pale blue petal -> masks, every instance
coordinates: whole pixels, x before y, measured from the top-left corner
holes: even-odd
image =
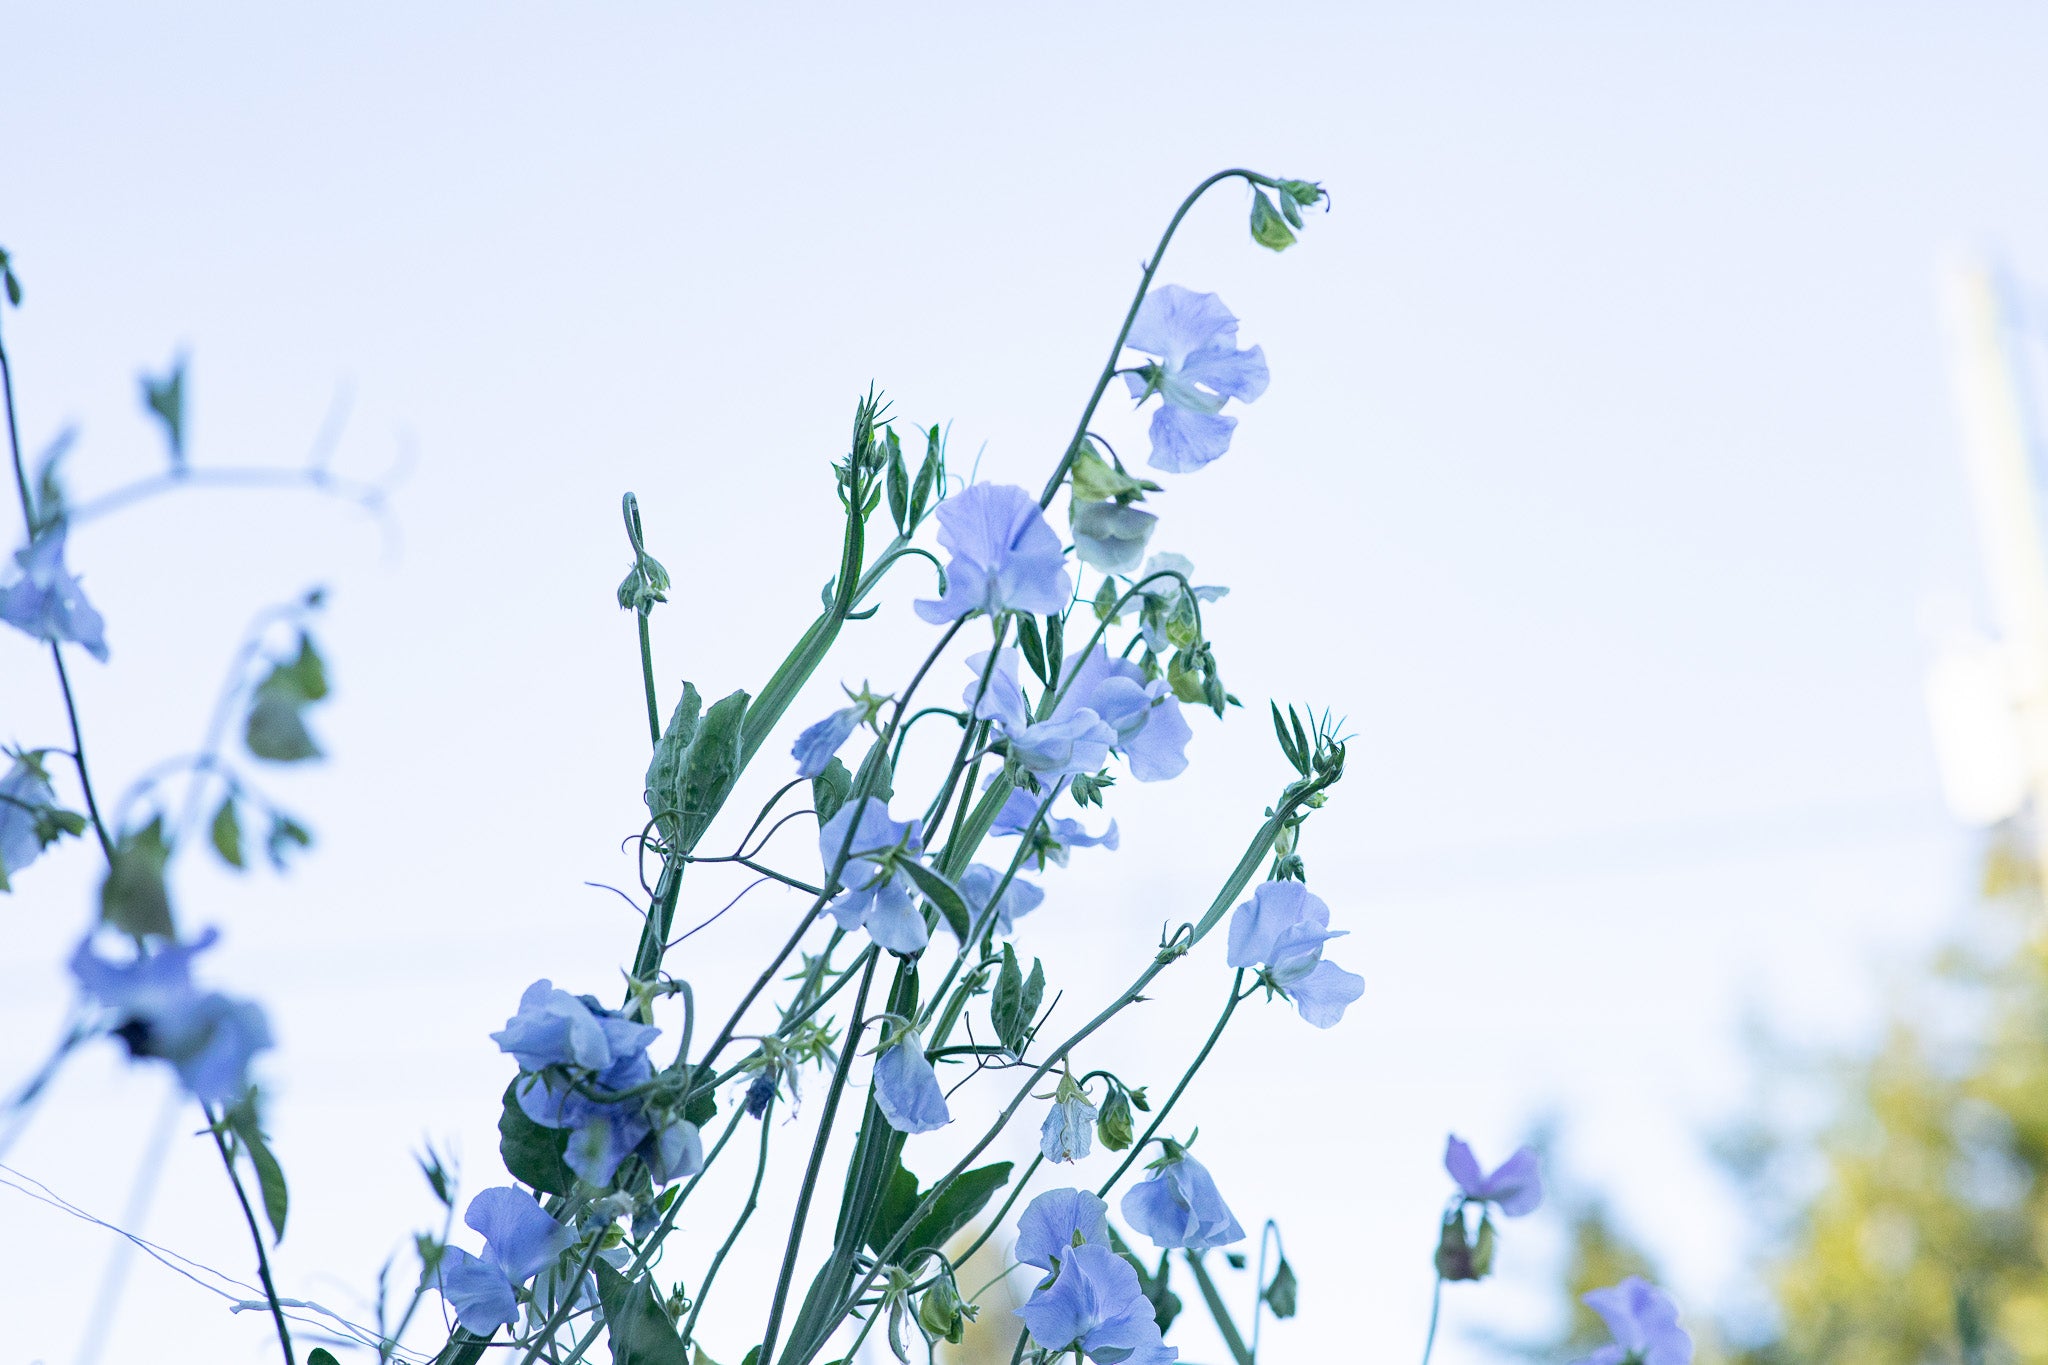
[[[1251,900],[1236,908],[1229,933],[1226,961],[1231,966],[1241,968],[1269,965],[1275,960],[1275,951],[1284,939],[1303,926],[1319,930],[1328,924],[1329,913],[1326,903],[1312,893],[1300,882],[1292,880],[1270,880],[1257,887]]]
[[[1313,1026],[1324,1029],[1332,1028],[1340,1021],[1348,1005],[1361,997],[1364,991],[1364,979],[1327,961],[1321,961],[1309,975],[1287,987],[1302,1018]],[[1508,1209],[1503,1202],[1503,1213],[1519,1212]]]
[[[1539,1162],[1535,1148],[1524,1145],[1485,1179],[1486,1197],[1495,1202],[1505,1216],[1520,1217],[1534,1211],[1542,1203],[1543,1191]]]
[[[1151,451],[1147,462],[1154,468],[1173,473],[1189,472],[1202,468],[1227,452],[1236,422],[1235,417],[1198,412],[1172,404],[1164,404],[1154,412],[1150,428]]]
[[[696,1124],[679,1120],[652,1135],[649,1141],[648,1163],[651,1176],[658,1186],[692,1176],[703,1170],[704,1158],[700,1130]]]
[[[1139,309],[1125,342],[1130,348],[1155,356],[1175,368],[1193,352],[1220,346],[1234,346],[1238,322],[1216,294],[1195,292],[1179,285],[1169,284],[1150,289]]]
[[[1188,765],[1185,748],[1193,736],[1177,700],[1169,696],[1153,701],[1145,712],[1142,726],[1125,735],[1120,746],[1127,760],[1132,776],[1142,782],[1169,780],[1185,771]]]
[[[931,624],[946,624],[981,609],[989,594],[989,575],[979,566],[956,558],[947,565],[947,583],[945,592],[940,599],[918,599],[913,602],[913,608],[920,617]]]
[[[971,677],[962,694],[963,705],[970,707],[978,718],[995,720],[1008,732],[1022,730],[1030,724],[1031,715],[1023,696],[1020,680],[1021,652],[1014,647],[1003,649],[997,656],[993,670],[989,668],[987,651],[977,652],[966,660]],[[985,670],[987,674],[986,686],[983,681]]]
[[[910,1034],[876,1058],[872,1086],[874,1098],[886,1121],[900,1133],[915,1134],[933,1131],[951,1122],[951,1116],[933,1069],[916,1034]]]
[[[78,579],[69,573],[63,563],[65,529],[60,526],[45,533],[15,555],[22,574],[0,592],[0,619],[43,641],[79,643],[103,663],[108,658],[103,619],[84,596]]]
[[[607,1105],[573,1129],[564,1154],[565,1164],[580,1178],[596,1186],[608,1186],[622,1161],[641,1143],[651,1130],[644,1118],[628,1111],[626,1105]]]
[[[511,1186],[486,1188],[471,1199],[464,1216],[465,1223],[486,1238],[485,1257],[499,1267],[513,1284],[523,1284],[575,1242],[575,1234],[544,1211],[531,1194]]]
[[[511,1284],[498,1267],[459,1248],[450,1246],[444,1249],[437,1271],[438,1287],[445,1302],[454,1310],[461,1326],[473,1333],[487,1337],[500,1328],[510,1326],[518,1320],[518,1303]]]
[[[1158,520],[1156,516],[1139,508],[1105,501],[1077,503],[1070,510],[1071,523],[1077,554],[1083,563],[1107,573],[1129,573],[1139,565]]]
[[[1453,1133],[1448,1137],[1443,1162],[1445,1168],[1464,1194],[1472,1198],[1483,1198],[1485,1185],[1482,1170],[1470,1146]]]
[[[792,750],[792,755],[797,761],[798,776],[813,779],[823,772],[867,714],[864,706],[850,706],[836,711],[805,729],[799,736]]]
[[[1046,1191],[1031,1201],[1019,1219],[1013,1254],[1020,1263],[1050,1271],[1066,1251],[1078,1244],[1106,1244],[1108,1239],[1107,1204],[1091,1192],[1071,1188]]]
[[[1090,1155],[1094,1128],[1098,1112],[1096,1107],[1083,1098],[1053,1103],[1042,1125],[1040,1149],[1046,1160],[1056,1163],[1077,1161]]]
[[[916,954],[927,945],[929,938],[923,912],[917,908],[911,890],[900,877],[877,889],[863,921],[871,939],[885,950],[905,955]]]
[[[42,853],[43,845],[36,829],[36,809],[54,805],[56,800],[54,789],[35,765],[24,759],[17,759],[0,782],[0,872],[10,876],[24,869]]]
[[[1013,932],[1015,920],[1035,910],[1045,899],[1041,888],[1021,877],[1012,877],[997,907],[995,927],[998,934],[1006,936]],[[960,879],[959,887],[976,923],[987,912],[990,897],[1003,875],[995,869],[983,864],[973,864]]]
[[[1056,778],[1097,771],[1103,766],[1118,738],[1115,730],[1084,707],[1068,715],[1033,724],[1008,736],[1011,752],[1027,770],[1042,778]]]
[[[1244,1232],[1222,1198],[1206,1168],[1185,1153],[1155,1170],[1149,1178],[1127,1192],[1121,1206],[1126,1220],[1161,1248],[1209,1248],[1226,1245],[1243,1239]]]
[[[1268,387],[1269,374],[1261,346],[1245,350],[1223,347],[1210,348],[1190,354],[1180,368],[1180,378],[1200,384],[1222,396],[1248,402],[1257,400]]]
[[[940,543],[953,555],[947,566],[948,591],[938,602],[919,602],[918,613],[932,623],[953,620],[976,609],[994,613],[1009,610],[1048,613],[1063,610],[1070,599],[1072,583],[1066,572],[1060,540],[1046,522],[1036,499],[1024,489],[1010,485],[976,484],[945,500],[937,510]]]

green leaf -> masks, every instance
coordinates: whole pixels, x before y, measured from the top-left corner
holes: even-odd
[[[651,1285],[651,1275],[630,1282],[601,1258],[593,1263],[606,1322],[608,1338],[614,1365],[689,1365],[689,1354]]]
[[[961,892],[936,871],[914,859],[906,859],[897,864],[910,876],[926,899],[938,909],[961,942],[966,943],[972,931],[971,915]]]
[[[996,1192],[1008,1182],[1013,1163],[1000,1162],[964,1172],[943,1190],[930,1213],[916,1225],[900,1252],[905,1255],[926,1248],[940,1248],[979,1214]]]
[[[515,1079],[504,1092],[499,1123],[501,1157],[507,1170],[518,1180],[544,1193],[567,1195],[572,1191],[576,1178],[565,1162],[564,1156],[570,1134],[568,1129],[549,1129],[532,1121],[518,1105],[516,1093],[519,1082]]]
[[[890,1174],[879,1200],[866,1237],[866,1244],[877,1256],[907,1222],[922,1198],[916,1176],[902,1166],[899,1159]]]
[[[1035,617],[1020,612],[1016,617],[1019,645],[1028,664],[1041,681],[1051,685],[1047,671],[1044,647]]]
[[[290,661],[276,664],[255,691],[245,728],[245,740],[252,755],[272,761],[293,762],[321,757],[321,751],[304,724],[303,708],[328,696],[329,685],[324,664],[309,635],[300,633],[298,654]]]
[[[314,1347],[309,1353],[307,1359],[307,1365],[340,1365],[332,1353],[321,1347]]]
[[[907,534],[910,492],[910,481],[900,442],[892,427],[887,436],[888,456],[886,475],[886,491],[893,522],[899,531]]]
[[[276,1242],[282,1242],[289,1203],[288,1189],[282,1169],[268,1145],[255,1110],[253,1090],[250,1095],[230,1109],[226,1116],[228,1126],[242,1142],[257,1176],[262,1202]]]
[[[64,519],[67,502],[60,474],[60,462],[76,440],[76,428],[67,428],[56,437],[46,449],[39,463],[33,500],[33,521],[36,532]]]
[[[701,709],[701,699],[695,685],[685,680],[682,693],[658,742],[646,771],[644,799],[651,813],[657,816],[677,811],[680,806],[680,784],[683,761],[698,728]]]
[[[999,1040],[1014,1053],[1021,1051],[1024,1026],[1020,1019],[1020,1003],[1023,987],[1023,976],[1013,947],[1006,942],[1003,947],[1002,959],[991,995],[991,1018]]]
[[[1114,624],[1120,619],[1116,607],[1119,597],[1114,582],[1105,576],[1091,605],[1098,620]]]
[[[1277,1318],[1286,1319],[1294,1317],[1297,1309],[1298,1281],[1289,1263],[1283,1256],[1272,1279],[1263,1292],[1264,1299]]]
[[[160,379],[146,375],[142,377],[143,396],[147,408],[160,418],[164,426],[173,467],[182,468],[185,464],[184,417],[184,389],[185,365],[182,357],[175,361],[171,373]]]
[[[311,832],[287,816],[273,812],[271,826],[265,841],[266,853],[274,868],[281,873],[286,870],[286,853],[294,846],[300,849],[310,847],[312,840]]]
[[[222,802],[211,823],[210,836],[214,848],[225,862],[239,870],[246,867],[242,838],[242,831],[236,801],[231,793]]]
[[[176,936],[164,871],[170,853],[163,836],[161,815],[141,829],[121,836],[100,891],[101,922],[138,938],[149,935],[171,938]]]
[[[1263,189],[1256,189],[1250,219],[1251,234],[1255,242],[1277,252],[1285,249],[1295,243],[1296,237]]]
[[[943,447],[940,429],[935,425],[926,433],[927,449],[910,496],[908,516],[909,525],[913,529],[922,522],[931,493],[942,475],[943,463]]]
[[[1269,701],[1269,706],[1276,735],[1284,755],[1296,770],[1306,775],[1308,770],[1290,734],[1276,701]]]
[[[713,1121],[718,1115],[718,1103],[713,1083],[717,1071],[708,1064],[700,1064],[694,1069],[693,1078],[697,1087],[683,1113],[684,1120],[701,1128]]]
[[[1048,615],[1045,620],[1045,646],[1049,685],[1055,685],[1061,674],[1064,657],[1064,619],[1057,615]]]
[[[740,770],[742,729],[750,695],[742,689],[713,704],[703,716],[682,763],[679,802],[681,847],[693,848],[719,810]]]
[[[828,763],[825,769],[813,781],[813,801],[818,821],[821,825],[829,821],[845,803],[851,793],[853,782],[852,775],[836,755]]]

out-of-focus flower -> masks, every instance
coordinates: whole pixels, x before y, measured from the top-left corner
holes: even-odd
[[[941,599],[916,601],[915,610],[924,620],[936,624],[951,622],[978,610],[994,615],[1008,610],[1046,615],[1066,608],[1073,591],[1059,538],[1045,519],[1036,499],[1022,487],[977,483],[942,503],[936,510],[940,542],[952,555],[946,567],[947,586]]]
[[[1170,472],[1188,472],[1212,462],[1227,451],[1237,419],[1219,415],[1227,399],[1254,402],[1265,390],[1270,379],[1261,347],[1236,349],[1237,321],[1215,294],[1199,293],[1177,285],[1163,285],[1148,292],[1126,340],[1130,348],[1156,357],[1155,362],[1124,375],[1131,395],[1141,401],[1156,391],[1164,401],[1151,420],[1151,466]]]
[[[1153,1163],[1151,1176],[1125,1193],[1120,1209],[1128,1222],[1162,1249],[1175,1248],[1203,1249],[1226,1245],[1244,1239],[1244,1231],[1221,1197],[1209,1172],[1177,1143],[1166,1140],[1166,1156]]]
[[[574,1234],[540,1208],[532,1195],[510,1186],[481,1190],[469,1204],[463,1221],[486,1238],[482,1257],[453,1246],[445,1248],[438,1269],[439,1289],[464,1328],[484,1336],[518,1321],[517,1287],[525,1284],[575,1242]]]
[[[83,816],[59,807],[40,751],[24,751],[14,755],[14,761],[0,782],[0,892],[11,889],[11,877],[35,861],[47,846],[65,834],[81,834],[86,826]]]
[[[1694,1350],[1690,1336],[1678,1324],[1677,1308],[1666,1294],[1639,1277],[1631,1276],[1614,1286],[1590,1291],[1581,1297],[1606,1322],[1615,1340],[1582,1360],[1578,1365],[1692,1365]]]
[[[917,857],[920,851],[920,821],[897,822],[890,819],[885,802],[873,796],[849,802],[819,828],[820,857],[828,873],[838,859],[842,846],[848,847],[848,856],[839,878],[843,889],[827,907],[844,931],[864,926],[875,943],[891,951],[908,954],[922,950],[929,940],[923,915],[915,906],[915,883],[899,865],[901,859]],[[848,829],[852,830],[851,845],[847,845]]]
[[[1256,889],[1253,899],[1236,908],[1229,930],[1227,961],[1233,968],[1259,968],[1264,978],[1294,1001],[1303,1019],[1320,1028],[1330,1028],[1340,1020],[1347,1006],[1363,994],[1364,979],[1322,959],[1324,943],[1346,931],[1328,931],[1329,907],[1297,880],[1268,881]]]
[[[874,1068],[873,1091],[877,1105],[891,1126],[905,1134],[916,1134],[935,1130],[951,1122],[951,1116],[932,1066],[916,1033],[905,1032],[878,1055]]]
[[[1039,1346],[1055,1354],[1077,1349],[1098,1365],[1159,1365],[1179,1359],[1177,1350],[1162,1344],[1152,1303],[1144,1295],[1135,1269],[1108,1247],[1091,1244],[1075,1247],[1061,1257],[1056,1278],[1016,1311]]]
[[[84,596],[78,579],[64,565],[66,528],[61,524],[44,530],[14,556],[21,573],[0,591],[0,618],[40,641],[77,643],[102,662],[108,658],[103,619]]]
[[[1445,1168],[1469,1200],[1496,1205],[1504,1216],[1519,1217],[1534,1211],[1542,1202],[1543,1190],[1537,1155],[1532,1147],[1524,1145],[1491,1173],[1484,1173],[1472,1149],[1454,1133],[1448,1137],[1444,1159]]]
[[[239,1101],[249,1087],[248,1070],[253,1054],[273,1045],[265,1016],[258,1004],[196,989],[191,976],[191,959],[217,942],[217,931],[209,929],[188,944],[163,943],[124,962],[100,956],[89,933],[74,952],[69,966],[83,991],[118,1017],[110,1032],[124,1041],[131,1056],[169,1061],[188,1091],[207,1104],[226,1105]]]

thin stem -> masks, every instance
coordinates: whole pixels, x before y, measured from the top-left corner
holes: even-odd
[[[756,1169],[746,1202],[734,1225],[712,1260],[698,1289],[696,1298],[681,1334],[681,1340],[686,1346],[693,1339],[696,1322],[721,1267],[757,1207],[766,1167],[772,1131],[773,1099],[772,1095],[759,1120],[761,1131],[759,1156]]]
[[[1436,1279],[1432,1296],[1432,1305],[1421,1365],[1429,1365],[1439,1319],[1442,1286],[1444,1281],[1440,1272]]]
[[[202,1103],[202,1109],[208,1121],[210,1131],[247,1225],[256,1255],[259,1278],[267,1300],[287,1365],[296,1365],[294,1351],[279,1296],[275,1288],[262,1236],[251,1205],[237,1172],[218,1118],[211,1104]]]
[[[1188,1067],[1173,1091],[1155,1114],[1144,1132],[1129,1150],[1118,1167],[1097,1191],[1098,1197],[1106,1197],[1108,1192],[1136,1160],[1153,1138],[1210,1054],[1242,999],[1243,970],[1239,969],[1234,977],[1229,1000],[1203,1046]]]
[[[580,1294],[583,1277],[589,1274],[603,1240],[600,1233],[593,1231],[590,1235],[590,1243],[575,1273],[564,1287],[557,1285],[558,1301],[539,1330],[535,1333],[526,1353],[521,1357],[520,1365],[532,1365],[544,1348],[549,1350],[554,1335],[573,1311]]]
[[[964,1266],[1003,1224],[1009,1212],[1044,1162],[1043,1152],[1035,1155],[1003,1204],[987,1222],[977,1239],[957,1257],[957,1263]]]
[[[1201,1253],[1189,1248],[1183,1255],[1215,1323],[1237,1365],[1253,1365],[1252,1357],[1234,1321],[1203,1261]]]
[[[643,683],[652,743],[658,747],[662,731],[651,652],[651,644],[648,615],[643,612],[636,611],[640,657]]]

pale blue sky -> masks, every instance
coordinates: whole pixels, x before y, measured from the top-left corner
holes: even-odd
[[[108,618],[113,667],[83,666],[82,701],[107,786],[192,737],[243,619],[261,602],[325,580],[336,699],[319,721],[334,762],[278,785],[321,832],[319,854],[288,882],[187,877],[184,914],[228,929],[218,972],[273,1005],[277,1133],[299,1200],[281,1266],[300,1293],[342,1307],[426,1211],[406,1150],[425,1134],[459,1141],[475,1188],[496,1178],[491,1123],[505,1068],[485,1038],[535,975],[605,990],[633,926],[589,880],[623,880],[645,743],[630,625],[609,598],[624,564],[616,498],[634,488],[682,599],[655,618],[663,686],[755,687],[808,618],[833,557],[828,462],[871,378],[998,478],[1034,484],[1060,447],[1164,216],[1204,173],[1232,163],[1325,181],[1336,202],[1282,258],[1252,248],[1234,189],[1193,215],[1161,278],[1222,293],[1275,375],[1223,464],[1171,484],[1160,541],[1234,592],[1211,616],[1233,690],[1326,703],[1352,720],[1352,775],[1303,848],[1369,992],[1340,1032],[1317,1036],[1274,1009],[1228,1039],[1190,1110],[1240,1212],[1281,1219],[1304,1280],[1304,1315],[1272,1338],[1276,1359],[1402,1359],[1420,1347],[1445,1128],[1502,1153],[1541,1112],[1565,1115],[1564,1155],[1658,1245],[1689,1304],[1728,1296],[1743,1234],[1699,1141],[1745,1088],[1739,1022],[1753,1006],[1801,1041],[1853,1039],[1967,892],[1972,840],[1941,812],[1919,685],[1939,631],[1975,619],[1979,590],[1931,291],[1937,254],[1961,243],[2048,263],[2043,16],[2018,6],[1571,6],[775,7],[354,6],[344,12],[11,6],[0,100],[0,229],[29,293],[6,322],[30,445],[79,423],[72,475],[83,490],[148,470],[160,456],[133,375],[188,350],[197,460],[294,461],[344,385],[354,400],[339,463],[370,476],[411,451],[391,554],[362,517],[305,500],[189,495],[77,532],[73,558]],[[1160,920],[1204,900],[1278,779],[1265,724],[1255,714],[1199,728],[1187,779],[1115,794],[1127,845],[1052,886],[1096,937],[1047,968],[1078,991],[1123,977]],[[105,1217],[118,1212],[158,1091],[101,1055],[79,1066],[10,1160]],[[91,861],[80,848],[24,880],[0,977],[0,1060],[19,1072],[62,1011],[58,964],[84,917]],[[70,1360],[107,1239],[24,1202],[7,1210],[0,1279],[43,1308],[9,1356]],[[139,1263],[107,1359],[233,1342],[218,1359],[262,1359],[262,1325]],[[1500,1285],[1451,1296],[1443,1365],[1492,1359],[1463,1329],[1541,1326],[1556,1223],[1514,1227]],[[148,1231],[238,1274],[246,1258],[206,1153],[180,1144]],[[791,715],[821,714],[837,677],[894,679],[913,640],[908,582]],[[0,739],[54,743],[58,716],[34,650],[0,639]],[[1190,971],[1122,1057],[1167,1079],[1205,1018],[1211,977]],[[682,967],[712,982],[752,952],[739,923]],[[1114,399],[1107,430],[1143,441]]]

